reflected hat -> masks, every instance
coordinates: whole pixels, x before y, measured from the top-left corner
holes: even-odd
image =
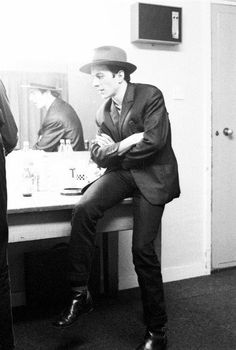
[[[117,66],[126,71],[130,74],[134,72],[135,71],[137,67],[133,64],[127,62],[127,57],[126,53],[123,49],[113,46],[103,46],[95,49],[93,58],[91,62],[87,64],[82,66],[79,71],[89,74],[91,74],[91,68],[96,65],[113,65]]]
[[[22,85],[20,86],[22,87],[32,89],[39,90],[43,90],[48,91],[46,90],[55,91],[61,91],[62,89],[63,88],[58,88],[54,86],[44,85],[46,84],[32,83],[28,83],[30,84]]]

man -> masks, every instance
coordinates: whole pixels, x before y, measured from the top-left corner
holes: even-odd
[[[101,167],[107,168],[104,174],[87,188],[80,202],[74,209],[70,245],[70,269],[69,274],[72,290],[71,304],[62,313],[54,323],[56,327],[63,328],[69,326],[75,322],[81,314],[92,310],[92,301],[87,286],[93,253],[97,220],[102,217],[105,211],[118,203],[126,197],[133,197],[133,209],[134,217],[132,251],[134,263],[142,296],[143,308],[147,329],[144,341],[137,349],[161,350],[166,348],[167,340],[165,329],[167,321],[160,264],[156,255],[153,243],[157,235],[165,204],[180,194],[177,163],[171,144],[171,129],[162,93],[159,89],[151,85],[130,83],[130,74],[135,71],[136,66],[126,61],[126,52],[119,48],[110,46],[96,48],[93,61],[79,69],[93,76],[93,85],[106,100],[99,110],[97,116],[98,134],[91,146],[91,158]]]
[[[12,114],[10,109],[5,87],[0,79],[0,350],[9,350],[14,349],[14,337],[12,325],[12,318],[11,305],[10,292],[9,277],[7,259],[8,232],[7,215],[7,191],[6,184],[5,161],[5,155],[12,151],[17,142],[17,128]]]
[[[35,104],[37,108],[46,108],[47,112],[41,128],[38,133],[39,138],[33,148],[39,150],[43,150],[47,152],[53,152],[58,151],[61,139],[69,139],[74,151],[84,151],[84,142],[83,131],[80,119],[73,108],[59,97],[59,91],[57,88],[45,85],[35,84],[31,84],[26,87],[30,87],[30,100]]]

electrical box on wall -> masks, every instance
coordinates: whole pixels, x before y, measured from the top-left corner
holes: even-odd
[[[176,44],[181,43],[182,39],[182,8],[178,7],[173,7],[153,4],[141,3],[136,3],[131,6],[131,42],[138,42],[158,44],[163,43],[172,44]]]

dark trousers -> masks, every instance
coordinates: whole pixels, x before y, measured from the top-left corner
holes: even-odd
[[[70,243],[70,269],[69,276],[72,283],[85,286],[88,282],[95,245],[96,226],[98,219],[102,217],[105,211],[118,203],[125,198],[129,197],[133,197],[133,215],[134,219],[132,247],[133,260],[140,287],[145,318],[148,328],[153,331],[166,323],[167,319],[165,307],[161,269],[154,247],[154,241],[157,236],[158,230],[164,209],[164,205],[152,205],[142,195],[136,185],[130,171],[124,170],[115,170],[107,173],[92,184],[85,192],[79,203],[74,209],[72,221],[72,227]]]
[[[12,316],[11,307],[10,292],[9,277],[7,261],[7,252],[8,236],[7,213],[7,197],[6,188],[5,165],[5,161],[2,146],[0,143],[0,350],[10,350],[14,348],[14,341],[12,325]]]

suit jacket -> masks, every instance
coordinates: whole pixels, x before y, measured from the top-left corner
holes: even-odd
[[[43,122],[41,129],[39,131],[39,139],[35,145],[34,144],[34,149],[42,150],[46,151],[51,152],[57,151],[60,143],[60,139],[70,139],[72,147],[74,151],[80,151],[84,150],[84,142],[83,131],[80,119],[73,108],[66,102],[57,97],[48,110]]]
[[[91,158],[101,167],[105,167],[109,171],[121,168],[130,170],[137,185],[141,192],[148,201],[153,204],[164,204],[179,196],[180,192],[177,161],[171,145],[171,129],[167,111],[162,93],[159,89],[151,85],[129,83],[123,100],[121,113],[117,122],[114,114],[117,112],[111,99],[105,102],[98,111],[97,118],[97,123],[99,127],[99,132],[108,134],[115,142],[112,146],[101,147],[94,141],[91,147]],[[144,136],[142,141],[138,143],[122,156],[118,155],[119,142],[132,134],[139,132],[144,132]]]
[[[7,154],[13,150],[17,143],[17,127],[14,120],[9,104],[5,88],[3,84],[0,79],[0,265],[0,272],[1,274],[4,265],[3,260],[4,255],[5,257],[5,244],[7,241],[8,236],[7,217],[7,192],[6,183],[5,160],[5,154]]]
[[[0,144],[3,145],[6,154],[7,154],[13,150],[17,143],[18,138],[17,135],[18,130],[13,116],[10,107],[5,87],[0,79]]]

